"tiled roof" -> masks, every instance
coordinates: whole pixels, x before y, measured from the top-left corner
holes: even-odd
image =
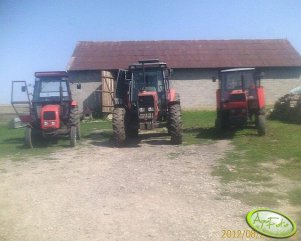
[[[69,63],[68,70],[102,70],[123,69],[128,67],[128,65],[143,59],[158,59],[167,63],[170,68],[220,68],[243,67],[288,67],[301,66],[301,56],[293,47],[289,41],[280,39],[272,39],[270,40],[175,40],[153,41],[132,41],[110,42],[79,42],[76,47]]]

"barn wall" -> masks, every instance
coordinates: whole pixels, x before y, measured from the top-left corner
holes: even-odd
[[[217,69],[175,69],[171,82],[172,87],[180,94],[181,100],[181,104],[184,109],[214,109],[216,104],[215,101],[215,92],[218,84],[212,82],[212,76],[217,76]],[[286,94],[293,88],[301,85],[301,68],[263,68],[262,71],[266,74],[262,80],[262,84],[265,88],[266,102],[268,105],[272,105],[280,97]]]
[[[267,68],[261,70],[264,72],[264,76],[262,80],[262,84],[265,88],[266,104],[270,105],[274,104],[277,99],[286,94],[292,89],[298,86],[301,86],[301,68]]]
[[[70,81],[73,81],[74,83],[71,87],[71,91],[74,99],[78,102],[80,112],[81,112],[87,108],[96,112],[100,112],[101,110],[101,95],[100,91],[101,85],[101,71],[70,71],[69,73],[69,77]],[[76,83],[80,82],[81,84],[81,89],[77,90]]]
[[[215,93],[217,84],[212,82],[212,76],[217,76],[217,70],[209,69],[208,70],[202,69],[175,69],[173,75],[171,79],[171,85],[180,95],[182,108],[189,109],[193,109],[208,108],[210,109],[215,107]]]

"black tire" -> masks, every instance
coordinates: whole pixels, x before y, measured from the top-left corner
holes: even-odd
[[[79,123],[76,127],[76,129],[77,139],[80,140],[81,138],[80,124]]]
[[[173,145],[177,145],[182,143],[182,127],[181,112],[181,108],[180,104],[174,104],[169,107],[169,122],[168,124],[171,137],[171,142]]]
[[[257,121],[257,131],[259,136],[262,136],[266,134],[266,120],[264,115],[258,115],[257,119],[256,123]]]
[[[32,128],[30,127],[26,127],[25,132],[25,146],[29,148],[33,148],[32,139]]]
[[[79,125],[80,121],[80,117],[79,113],[78,108],[76,105],[75,107],[71,107],[70,112],[70,114],[69,121],[72,126],[76,126]]]
[[[112,122],[113,130],[113,136],[114,142],[116,146],[122,146],[125,144],[126,138],[126,122],[125,118],[126,112],[125,108],[119,107],[113,109],[113,118]]]
[[[215,123],[215,128],[217,131],[221,131],[223,129],[222,126],[222,122],[221,118],[216,118]]]
[[[76,146],[77,138],[77,127],[75,126],[71,126],[69,135],[70,139],[70,143],[71,147],[75,147]]]

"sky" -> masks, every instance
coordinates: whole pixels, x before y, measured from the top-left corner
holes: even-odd
[[[112,41],[135,40],[197,40],[242,39],[288,39],[300,54],[301,52],[301,0],[295,0],[147,0],[0,0],[0,104],[10,104],[11,80],[25,80],[32,84],[34,80],[33,76],[35,71],[66,70],[68,62],[78,41]]]

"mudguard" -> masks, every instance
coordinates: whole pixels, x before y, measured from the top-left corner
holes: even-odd
[[[74,107],[78,105],[76,101],[74,100],[71,101],[71,106]]]
[[[180,97],[178,93],[175,93],[177,92],[173,89],[169,89],[168,92],[168,98],[169,102],[173,102],[180,103]]]

